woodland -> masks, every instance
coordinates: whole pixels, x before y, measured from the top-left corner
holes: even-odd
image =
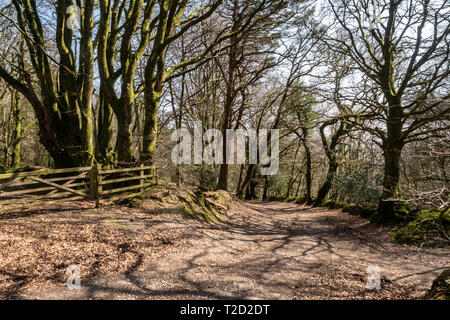
[[[400,226],[393,234],[394,240],[403,243],[449,246],[450,210],[450,3],[445,0],[51,0],[0,0],[0,172],[18,172],[42,168],[58,169],[100,165],[104,168],[122,168],[149,165],[157,166],[159,183],[180,189],[194,187],[205,192],[225,191],[244,201],[286,201],[309,206],[339,209],[384,225]],[[194,133],[194,123],[201,121],[203,130],[217,129],[225,135],[229,129],[279,130],[279,171],[272,175],[261,175],[261,164],[250,163],[248,154],[240,164],[175,164],[171,159],[172,150],[181,140],[173,140],[172,133],[178,128]],[[432,239],[424,238],[424,231],[436,234]],[[228,151],[223,143],[223,155]]]

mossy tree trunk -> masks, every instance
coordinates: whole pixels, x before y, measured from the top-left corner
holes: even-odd
[[[98,61],[100,77],[107,102],[116,116],[117,122],[117,136],[115,150],[118,162],[129,163],[135,160],[133,149],[132,129],[133,125],[133,106],[138,94],[134,84],[135,75],[138,64],[144,53],[150,40],[152,15],[157,1],[149,1],[145,2],[141,0],[131,0],[126,7],[126,2],[104,0],[100,4],[100,12],[101,18],[99,28],[99,57]],[[120,97],[116,92],[115,88],[116,80],[121,77]],[[136,45],[136,49],[133,48],[137,30],[141,31],[139,41]],[[116,56],[120,52],[120,68],[115,71]],[[120,48],[116,47],[120,36]],[[103,147],[111,147],[107,142]],[[122,19],[125,19],[123,24],[121,24]],[[102,151],[107,154],[107,150]]]
[[[86,0],[82,17],[82,24],[80,48],[79,68],[79,72],[82,78],[80,111],[82,126],[81,134],[82,146],[82,165],[92,165],[95,159],[94,136],[94,130],[92,104],[93,84],[93,73],[94,53],[92,37],[93,29],[93,24],[94,4],[93,0]]]
[[[208,4],[194,11],[192,15],[182,20],[188,1],[177,1],[163,0],[158,2],[158,14],[152,21],[152,25],[154,33],[152,44],[145,67],[144,91],[145,111],[143,142],[140,157],[141,162],[153,163],[155,159],[157,145],[158,129],[158,111],[160,99],[163,93],[164,82],[180,76],[202,64],[208,55],[214,56],[214,51],[217,44],[229,38],[229,34],[219,36],[200,54],[182,61],[171,67],[166,70],[166,53],[170,45],[193,27],[212,15],[215,10],[224,2],[220,0],[210,1]]]
[[[113,116],[113,111],[110,105],[106,99],[103,92],[102,88],[100,88],[100,100],[98,114],[98,120],[97,143],[97,160],[106,165],[110,164],[114,162],[114,156],[112,136],[113,134],[112,126]]]
[[[158,115],[159,99],[162,92],[162,87],[160,92],[154,89],[154,85],[150,85],[150,88],[146,88],[144,97],[145,101],[145,117],[143,143],[141,155],[141,160],[149,163],[153,163],[156,155],[157,142],[158,130]]]
[[[393,202],[387,200],[391,198],[398,197],[400,180],[400,165],[401,155],[404,144],[402,137],[402,108],[397,98],[390,101],[393,105],[389,107],[388,120],[387,137],[383,143],[384,168],[383,183],[383,189],[379,204],[378,214],[386,218],[393,214]]]
[[[86,0],[82,13],[81,40],[81,46],[84,52],[80,57],[80,61],[77,65],[72,49],[73,41],[73,32],[67,25],[67,9],[74,2],[59,0],[56,4],[56,42],[59,60],[53,59],[47,50],[47,43],[40,17],[38,13],[36,1],[32,0],[26,1],[13,0],[12,3],[16,10],[18,26],[23,30],[29,30],[29,35],[24,38],[28,54],[34,73],[37,77],[38,93],[29,72],[21,72],[20,76],[16,78],[0,65],[0,76],[11,86],[22,94],[32,105],[39,123],[39,134],[40,140],[54,161],[56,167],[68,167],[84,165],[89,165],[93,159],[93,142],[91,101],[92,89],[92,22],[93,1]],[[54,69],[51,65],[50,61],[58,63],[58,77],[54,77]]]

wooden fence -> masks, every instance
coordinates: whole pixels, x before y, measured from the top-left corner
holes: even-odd
[[[69,201],[89,199],[96,202],[97,207],[107,201],[116,201],[142,195],[147,187],[157,182],[157,169],[153,166],[144,166],[128,168],[119,168],[115,169],[103,168],[98,164],[91,167],[84,167],[60,169],[43,169],[25,172],[0,173],[0,213]]]

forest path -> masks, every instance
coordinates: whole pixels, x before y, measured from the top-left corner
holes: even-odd
[[[430,286],[434,278],[444,269],[450,267],[450,256],[446,249],[423,249],[398,245],[389,240],[389,228],[376,226],[361,218],[344,214],[337,210],[307,207],[291,203],[279,203],[246,202],[235,205],[221,224],[204,226],[193,231],[199,234],[188,247],[168,249],[161,258],[146,265],[138,271],[114,277],[83,281],[81,290],[68,290],[65,286],[46,288],[36,288],[18,297],[28,299],[268,299],[394,299],[419,298]],[[367,269],[369,265],[380,266],[382,280],[380,290],[369,290],[366,285]],[[172,225],[178,230],[184,226]],[[192,220],[184,220],[185,225]]]

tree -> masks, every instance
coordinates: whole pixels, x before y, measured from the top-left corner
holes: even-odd
[[[98,60],[101,82],[101,95],[105,95],[100,105],[101,135],[101,150],[105,157],[110,158],[105,150],[110,149],[110,132],[107,128],[111,125],[110,120],[111,116],[110,112],[112,108],[117,119],[117,129],[116,152],[118,161],[126,163],[134,161],[132,133],[133,109],[133,104],[139,93],[134,83],[136,70],[139,62],[143,56],[152,36],[152,27],[155,23],[154,11],[158,1],[146,1],[145,6],[143,0],[121,1],[117,0],[111,1],[107,0],[100,3],[100,12]],[[116,81],[120,76],[120,95],[116,93],[115,87]],[[119,66],[117,70],[114,68],[117,56],[119,56]],[[133,42],[137,42],[136,49],[132,47]],[[120,48],[116,43],[121,37]],[[134,34],[140,31],[139,38]]]
[[[331,49],[349,56],[358,67],[364,77],[370,79],[381,95],[376,94],[370,105],[372,109],[371,118],[373,125],[364,128],[377,136],[384,155],[384,168],[383,191],[379,205],[379,215],[389,217],[392,213],[392,203],[388,200],[397,196],[399,190],[401,153],[405,144],[422,139],[432,132],[448,129],[428,126],[433,122],[446,117],[450,114],[448,107],[440,108],[443,102],[450,97],[448,88],[449,64],[449,55],[450,13],[446,8],[446,1],[414,1],[394,0],[384,1],[379,6],[379,17],[380,23],[376,24],[363,22],[374,18],[368,0],[350,1],[343,0],[338,2],[328,0],[329,5],[332,11],[339,30],[334,26],[329,30],[346,35],[344,39],[331,35],[323,38]]]
[[[309,94],[305,94],[305,90],[301,88],[302,87],[297,85],[292,88],[292,92],[289,97],[287,110],[291,117],[295,118],[295,122],[293,119],[289,122],[296,125],[290,130],[301,140],[305,153],[305,178],[306,182],[305,197],[305,204],[312,204],[312,184],[313,180],[312,171],[312,152],[310,146],[310,136],[312,128],[316,126],[317,113],[313,110],[313,106],[316,102],[314,97]]]
[[[56,167],[61,167],[85,165],[91,164],[94,158],[93,149],[92,112],[91,99],[93,87],[93,47],[92,40],[93,18],[93,0],[85,0],[82,12],[80,35],[80,60],[76,62],[73,50],[73,37],[74,31],[67,26],[68,19],[66,12],[73,1],[58,0],[55,4],[56,26],[54,37],[56,41],[56,48],[52,47],[48,40],[49,32],[42,22],[43,13],[39,11],[36,1],[32,0],[13,0],[11,10],[15,9],[16,21],[2,13],[3,19],[17,29],[23,37],[26,44],[26,55],[31,63],[33,74],[29,73],[18,65],[11,64],[9,69],[0,65],[0,76],[12,87],[20,92],[32,105],[39,123],[39,134],[40,140],[53,159]],[[12,70],[19,70],[20,76],[15,77]],[[55,68],[58,72],[58,76],[55,75]]]
[[[152,24],[155,32],[152,38],[151,44],[147,49],[148,58],[145,65],[143,91],[144,91],[145,113],[143,139],[143,143],[141,151],[141,160],[152,163],[156,154],[156,149],[158,133],[158,110],[161,97],[163,93],[165,83],[194,69],[203,63],[207,59],[214,55],[215,46],[227,37],[219,33],[213,42],[207,46],[203,52],[193,57],[190,57],[170,67],[166,66],[166,57],[170,45],[193,27],[212,15],[222,2],[221,0],[217,0],[210,3],[208,2],[202,6],[202,2],[194,3],[200,7],[188,7],[188,1],[171,1],[165,0],[160,2],[158,14]]]
[[[352,130],[354,126],[351,120],[356,117],[353,114],[353,107],[356,101],[353,101],[353,105],[346,105],[342,85],[346,78],[351,72],[351,67],[344,55],[335,55],[331,52],[328,52],[327,59],[330,70],[328,70],[330,76],[324,79],[332,83],[330,96],[324,98],[330,101],[336,110],[332,116],[326,116],[325,120],[321,121],[319,128],[320,137],[325,154],[328,160],[328,168],[325,180],[319,189],[315,201],[316,204],[320,204],[326,197],[332,186],[333,180],[339,168],[338,154],[338,147],[347,134]],[[331,128],[331,132],[329,137],[327,137],[326,131]]]
[[[274,54],[277,39],[280,35],[279,27],[289,21],[294,16],[287,9],[287,1],[262,1],[258,2],[233,0],[228,7],[230,31],[233,35],[229,38],[226,62],[218,60],[226,87],[222,125],[222,134],[225,138],[227,129],[233,129],[233,121],[234,107],[240,94],[249,86],[261,79],[268,70],[274,67]],[[218,189],[228,190],[228,165],[225,161],[220,167],[218,183]],[[223,147],[224,159],[228,157],[226,143]],[[237,114],[242,115],[242,108]]]

